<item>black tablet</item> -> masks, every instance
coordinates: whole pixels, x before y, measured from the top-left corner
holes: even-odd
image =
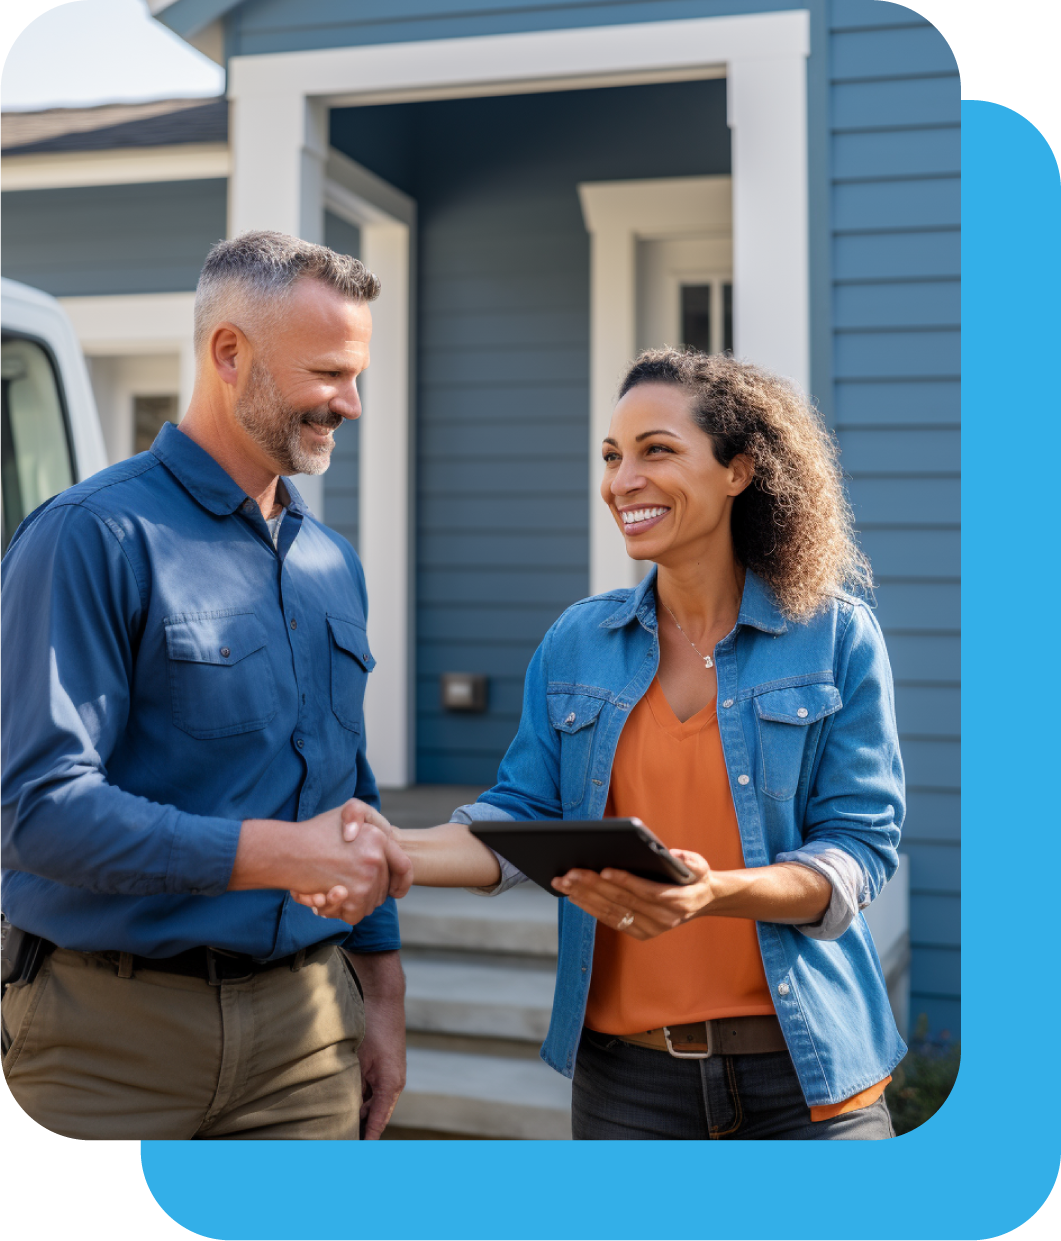
[[[614,818],[598,820],[481,821],[468,826],[472,833],[552,895],[561,896],[551,885],[551,880],[574,868],[598,871],[608,868],[622,870],[656,882],[685,885],[694,881],[695,877],[638,818]]]

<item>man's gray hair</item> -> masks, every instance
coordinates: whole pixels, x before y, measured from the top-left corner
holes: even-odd
[[[197,286],[194,311],[194,347],[198,355],[216,324],[227,319],[249,333],[266,325],[275,317],[292,286],[301,279],[317,279],[356,303],[367,303],[379,296],[380,280],[357,259],[277,231],[251,231],[216,244],[207,255]]]

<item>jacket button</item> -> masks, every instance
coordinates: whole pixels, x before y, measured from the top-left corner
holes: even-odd
[[[229,657],[231,653],[230,648],[226,647],[222,647],[220,650],[220,655],[225,658]]]
[[[733,699],[726,699],[722,704],[723,707],[727,709],[733,706]]]
[[[304,746],[304,741],[301,737],[296,740],[296,746],[301,750]]]
[[[796,714],[800,718],[806,718],[808,715],[808,710],[803,707],[799,707]]]
[[[290,622],[290,628],[293,630],[297,629],[297,619],[292,618]]]
[[[779,984],[777,989],[778,995],[783,997],[788,995],[790,990],[789,984],[783,982]]]
[[[746,774],[741,774],[738,778],[738,783],[742,786],[747,786],[750,782],[750,777]]]
[[[572,712],[567,716],[565,720],[565,724],[570,724],[576,721],[576,714]]]

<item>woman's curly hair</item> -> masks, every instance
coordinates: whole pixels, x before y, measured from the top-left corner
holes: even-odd
[[[806,619],[820,610],[828,596],[844,590],[867,596],[872,592],[872,568],[855,540],[852,512],[843,488],[836,444],[815,407],[786,380],[726,355],[709,355],[693,350],[663,348],[644,351],[633,362],[620,384],[620,398],[637,385],[651,382],[677,385],[691,395],[695,423],[712,438],[716,459],[725,466],[738,454],[745,453],[755,465],[753,481],[735,500],[732,515],[732,533],[737,559],[764,579],[772,589],[783,612],[792,619]]]

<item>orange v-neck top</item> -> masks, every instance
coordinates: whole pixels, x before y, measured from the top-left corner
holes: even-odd
[[[585,1024],[593,1030],[618,1036],[709,1019],[775,1013],[761,958],[754,920],[703,916],[648,941],[639,941],[598,922]],[[713,702],[682,723],[675,715],[655,677],[643,699],[633,709],[617,744],[605,817],[638,817],[670,847],[697,851],[717,870],[742,869],[745,863]],[[883,1082],[840,1104],[811,1108],[813,1120],[820,1120],[873,1103],[887,1084]]]

